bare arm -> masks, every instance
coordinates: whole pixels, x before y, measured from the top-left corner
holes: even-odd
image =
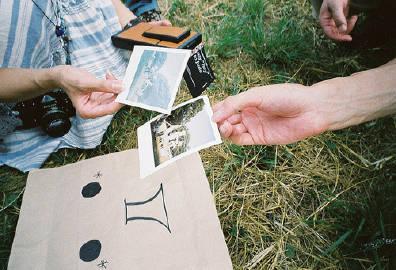
[[[121,25],[123,27],[131,20],[137,17],[119,0],[112,0],[113,5],[115,9]]]
[[[0,101],[5,102],[14,102],[26,100],[42,94],[54,88],[60,87],[58,78],[59,74],[58,69],[54,68],[50,69],[33,69],[11,68],[0,68],[0,81],[2,82],[0,85]]]
[[[396,113],[396,60],[378,68],[354,74],[348,77],[334,79],[321,82],[309,87],[296,84],[279,84],[253,88],[235,96],[229,97],[215,106],[213,120],[217,122],[222,136],[238,144],[288,144],[323,132],[327,130],[335,130],[362,123],[377,118]]]
[[[43,69],[2,68],[0,68],[0,102],[6,102],[23,101],[45,93],[56,88],[61,88],[67,93],[80,116],[86,118],[93,118],[117,112],[121,108],[120,104],[115,102],[116,95],[122,90],[122,82],[108,74],[106,80],[100,80],[88,72],[82,69],[70,66],[58,66],[53,68]]]
[[[321,101],[318,109],[324,116],[328,125],[328,130],[334,130],[358,124],[388,115],[396,113],[396,62],[393,61],[385,65],[377,68],[354,74],[348,77],[334,79],[322,82],[312,86],[314,90],[318,90]]]

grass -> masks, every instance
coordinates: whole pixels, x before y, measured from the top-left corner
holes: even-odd
[[[201,155],[215,201],[222,227],[235,269],[396,269],[395,253],[396,249],[396,121],[390,117],[336,132],[330,132],[291,145],[242,147],[227,143],[202,151]],[[186,25],[203,32],[207,51],[218,80],[206,91],[213,103],[229,95],[233,95],[254,86],[285,82],[295,82],[309,85],[321,80],[339,76],[343,76],[378,65],[384,58],[381,50],[354,51],[327,41],[311,15],[308,1],[262,0],[202,0],[198,1],[160,0],[165,15],[176,25]],[[101,145],[93,150],[62,150],[52,155],[44,167],[55,167],[91,157],[136,147],[136,128],[154,116],[151,112],[128,107],[117,114]],[[26,175],[3,166],[0,170],[0,268],[5,270],[19,212]],[[190,98],[184,83],[177,99],[177,104]]]

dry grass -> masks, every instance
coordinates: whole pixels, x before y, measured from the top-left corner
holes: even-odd
[[[212,190],[223,230],[235,269],[396,269],[395,254],[395,243],[388,242],[396,238],[396,155],[396,124],[392,117],[334,133],[327,133],[292,145],[268,147],[264,146],[242,147],[227,143],[202,151],[201,155]],[[271,0],[263,5],[261,0],[204,0],[198,1],[166,0],[160,1],[165,14],[177,25],[188,25],[205,33],[206,47],[217,76],[216,82],[207,92],[212,102],[218,101],[229,95],[238,93],[254,86],[280,82],[297,82],[306,84],[368,68],[377,55],[375,51],[368,54],[343,49],[325,40],[310,15],[309,4],[305,1]],[[153,113],[137,109],[128,108],[117,114],[103,144],[95,150],[64,150],[52,155],[45,167],[58,166],[94,156],[136,147],[136,128],[152,117]],[[14,232],[26,176],[8,168],[0,168],[0,187],[3,206],[0,211],[0,266],[5,269]],[[190,98],[184,83],[177,99],[177,104]]]

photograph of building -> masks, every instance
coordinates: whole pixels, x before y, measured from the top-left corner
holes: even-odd
[[[170,159],[215,139],[210,122],[210,118],[205,107],[206,105],[203,99],[200,99],[195,102],[187,104],[174,110],[171,115],[165,115],[156,120],[151,123],[151,130],[153,150],[155,166],[159,165]]]
[[[155,146],[157,150],[158,154],[156,159],[156,163],[160,164],[170,159],[170,158],[186,151],[188,146],[189,140],[190,137],[186,126],[181,124],[182,125],[172,125],[165,120],[158,126],[156,132],[157,136],[155,138]]]

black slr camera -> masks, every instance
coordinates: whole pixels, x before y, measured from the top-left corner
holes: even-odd
[[[56,137],[62,136],[70,130],[71,126],[70,117],[74,116],[76,112],[69,97],[61,90],[55,90],[57,91],[50,92],[46,94],[29,100],[17,103],[13,109],[14,113],[22,120],[22,126],[18,127],[20,129],[28,129],[40,126],[49,136]]]

